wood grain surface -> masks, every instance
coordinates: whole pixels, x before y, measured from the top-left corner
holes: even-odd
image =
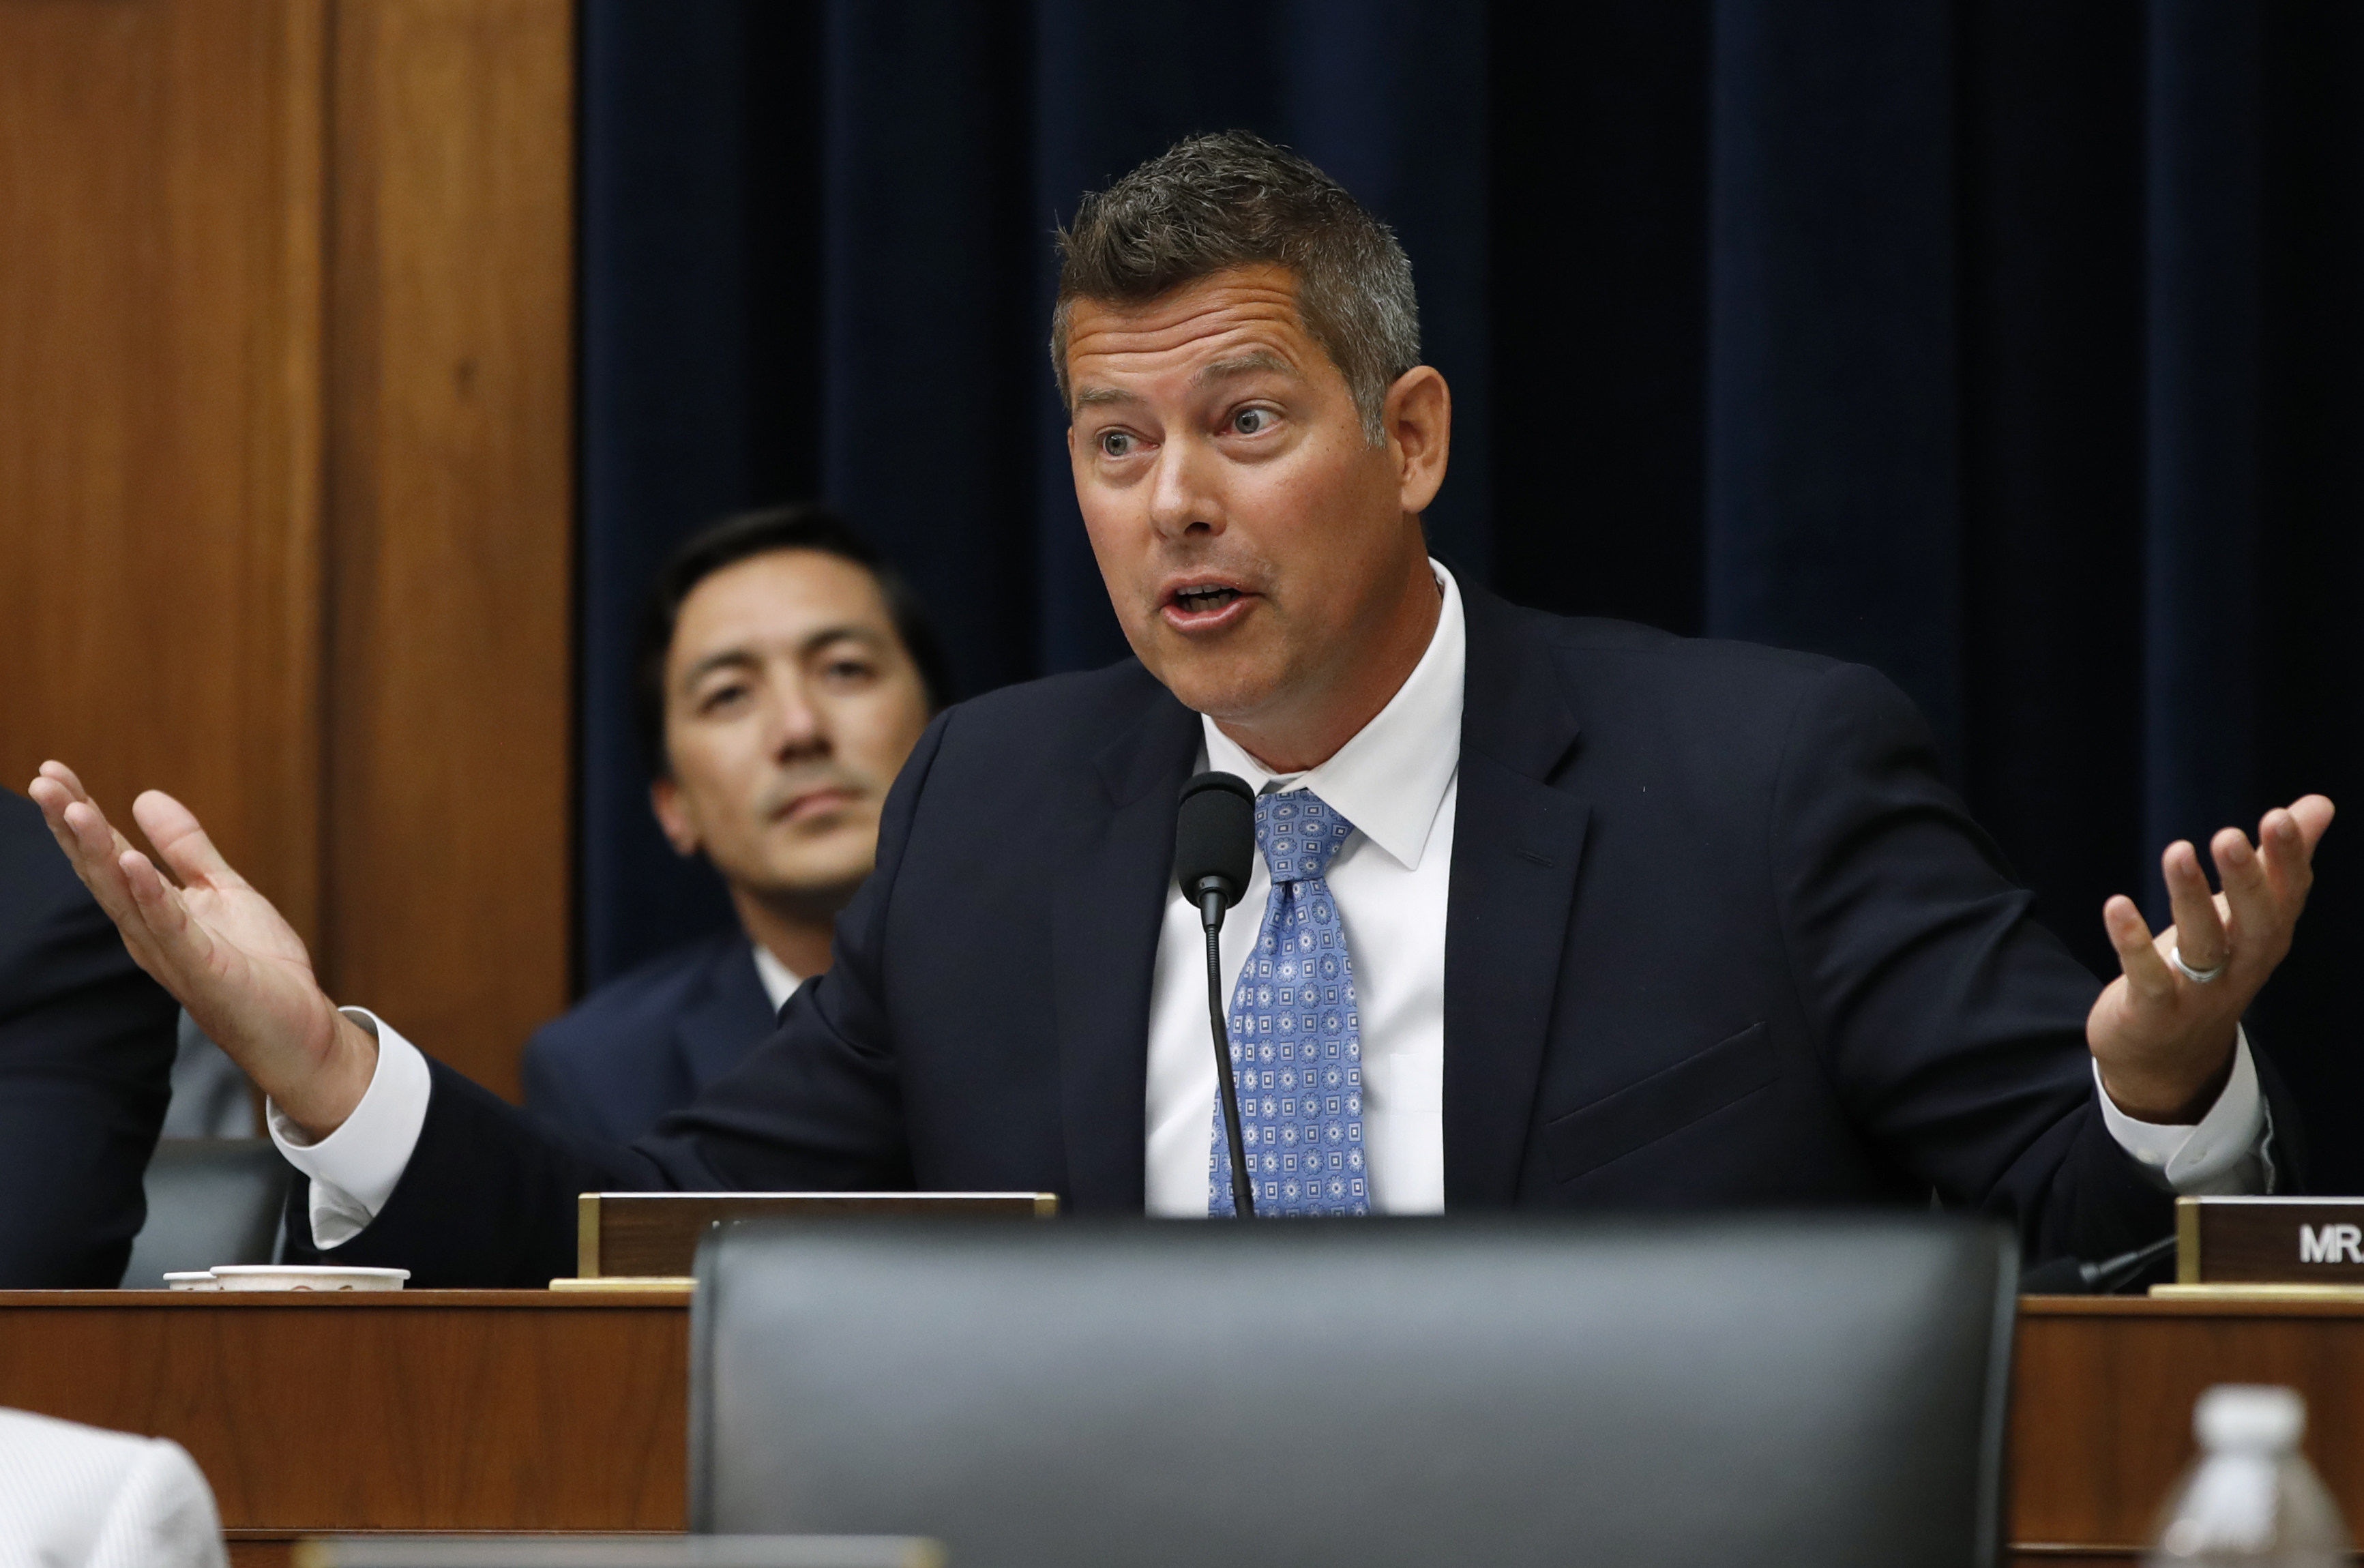
[[[410,1292],[342,1296],[72,1292],[0,1294],[0,1404],[114,1429],[170,1436],[190,1451],[213,1485],[225,1526],[258,1548],[332,1529],[679,1530],[686,1525],[686,1312],[679,1296],[560,1296],[539,1292]]]
[[[2024,1299],[2018,1330],[2011,1437],[2011,1540],[2137,1554],[2155,1527],[2157,1514],[2196,1452],[2191,1427],[2194,1402],[2209,1385],[2227,1382],[2270,1382],[2297,1388],[2308,1403],[2307,1452],[2352,1523],[2364,1521],[2364,1306],[2349,1303],[2254,1303],[2040,1297]]]
[[[331,567],[325,959],[340,999],[369,1005],[423,1047],[495,1091],[515,1097],[523,1040],[566,1003],[570,843],[573,0],[385,0],[339,6],[334,44],[332,338],[337,361],[330,406]]]
[[[21,789],[45,757],[72,762],[120,823],[139,789],[166,788],[195,809],[230,861],[292,918],[332,995],[367,1005],[489,1087],[514,1095],[523,1039],[568,999],[574,36],[572,0],[10,0],[0,4],[0,784]]]
[[[319,895],[323,383],[323,189],[326,5],[320,0],[114,0],[107,4],[0,4],[0,784],[21,791],[45,757],[68,760],[120,820],[139,789],[164,786],[197,810],[222,848],[308,937],[317,935]]]

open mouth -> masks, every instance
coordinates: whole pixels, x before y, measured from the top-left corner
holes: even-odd
[[[1210,585],[1190,587],[1176,590],[1172,600],[1179,610],[1188,615],[1208,614],[1220,611],[1242,596],[1238,590],[1227,586]]]

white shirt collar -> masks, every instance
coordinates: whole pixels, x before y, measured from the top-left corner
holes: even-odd
[[[800,979],[766,948],[759,942],[751,942],[754,963],[761,983],[775,1014],[800,984]]]
[[[1299,775],[1276,775],[1220,730],[1212,719],[1201,716],[1207,766],[1240,775],[1258,791],[1310,789],[1406,869],[1417,869],[1448,786],[1457,771],[1466,666],[1466,627],[1456,583],[1447,569],[1432,559],[1429,563],[1443,594],[1439,618],[1430,643],[1414,670],[1383,709],[1326,762]]]

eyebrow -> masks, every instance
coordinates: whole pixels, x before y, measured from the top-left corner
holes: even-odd
[[[886,640],[875,629],[856,624],[842,624],[818,629],[801,640],[797,651],[799,657],[808,657],[835,641],[852,639],[876,649],[886,647]],[[761,662],[753,651],[742,645],[722,650],[698,660],[684,673],[680,682],[684,688],[692,687],[713,671],[736,666],[752,666]]]
[[[1269,350],[1260,350],[1210,362],[1198,370],[1191,378],[1193,386],[1203,386],[1212,382],[1254,373],[1273,373],[1297,378],[1299,373],[1288,362]],[[1084,386],[1074,392],[1074,405],[1078,407],[1139,404],[1143,399],[1133,392],[1113,387]]]
[[[1274,373],[1294,377],[1299,373],[1296,368],[1270,350],[1256,350],[1246,353],[1217,361],[1200,368],[1192,377],[1193,385],[1202,385],[1217,380],[1259,372]]]

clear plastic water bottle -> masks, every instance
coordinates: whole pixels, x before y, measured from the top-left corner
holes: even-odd
[[[2303,1401],[2290,1388],[2222,1384],[2204,1392],[2194,1410],[2194,1431],[2203,1451],[2179,1485],[2163,1514],[2150,1568],[2332,1568],[2346,1562],[2349,1540],[2337,1507],[2298,1448],[2306,1423]]]

